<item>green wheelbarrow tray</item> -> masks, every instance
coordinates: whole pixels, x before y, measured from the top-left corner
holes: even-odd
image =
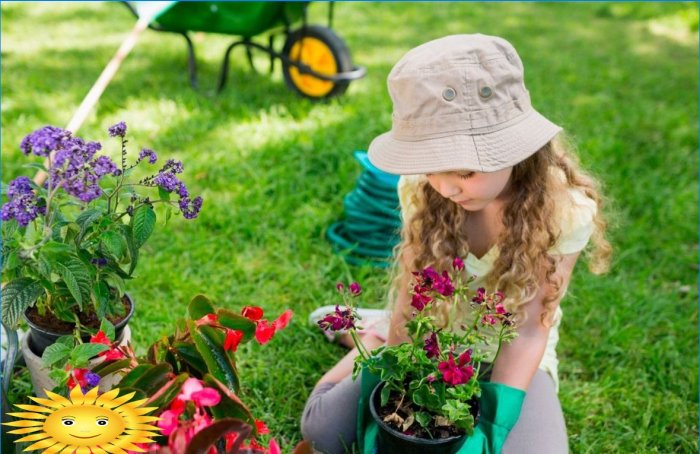
[[[328,97],[341,94],[350,82],[366,76],[366,68],[351,65],[346,45],[330,29],[332,20],[333,2],[329,4],[329,28],[306,24],[307,9],[310,2],[261,2],[176,2],[156,16],[149,27],[154,30],[182,34],[187,41],[189,53],[190,84],[196,88],[196,66],[192,42],[187,32],[205,32],[241,36],[240,40],[231,44],[226,51],[219,80],[218,91],[222,90],[227,80],[230,52],[239,45],[245,46],[250,65],[254,70],[251,49],[257,49],[267,53],[270,57],[270,73],[274,68],[274,60],[278,59],[282,61],[286,84],[304,96],[313,98]],[[291,58],[289,54],[295,40],[303,39],[307,36],[326,41],[337,63],[337,72],[330,74],[317,71],[310,65],[298,58]],[[298,75],[308,75],[320,80],[330,82],[337,85],[329,93],[322,96],[310,95],[294,84],[299,80],[289,75],[289,70],[293,67]],[[148,2],[125,2],[132,12],[138,17]],[[285,48],[280,52],[274,50],[274,35],[284,34],[286,38]],[[251,40],[254,36],[269,33],[268,44],[264,46]],[[291,32],[291,25],[300,21],[304,24],[299,30]]]

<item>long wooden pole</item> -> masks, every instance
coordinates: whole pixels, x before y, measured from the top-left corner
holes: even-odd
[[[115,54],[104,69],[99,77],[85,97],[77,110],[69,122],[65,129],[75,134],[81,126],[115,74],[122,62],[134,47],[140,35],[149,25],[151,17],[143,17],[138,20],[131,32],[123,42]],[[47,178],[48,174],[44,171],[40,171],[35,175],[34,180],[37,185],[42,185]],[[44,166],[48,167],[49,163],[47,159]]]

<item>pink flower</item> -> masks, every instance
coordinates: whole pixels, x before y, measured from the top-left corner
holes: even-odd
[[[412,298],[411,305],[419,311],[422,311],[431,301],[432,303],[432,298],[419,292],[413,294]],[[422,289],[418,286],[416,286],[417,289]]]
[[[485,288],[481,287],[477,289],[476,294],[474,298],[472,298],[472,302],[479,304],[483,303],[485,300]]]
[[[471,379],[474,374],[473,366],[467,363],[470,359],[471,351],[469,350],[459,356],[459,364],[456,364],[452,353],[448,353],[448,360],[440,363],[439,362],[438,369],[442,374],[443,381],[453,386],[455,386],[467,383]]]
[[[293,311],[288,309],[280,315],[277,319],[272,322],[272,324],[275,328],[276,331],[283,329],[288,325],[293,315]]]
[[[342,283],[339,282],[336,284],[336,288],[339,293],[343,293],[345,287],[344,286]]]
[[[255,423],[258,434],[267,434],[269,433],[269,429],[263,421],[255,419]]]
[[[160,419],[157,423],[158,427],[162,429],[161,431],[163,435],[168,436],[178,427],[179,423],[179,416],[180,414],[172,410],[166,410],[160,415]]]
[[[265,344],[271,340],[275,332],[275,327],[273,324],[269,324],[267,320],[261,320],[256,324],[255,338],[261,345]]]
[[[355,317],[351,309],[346,308],[342,310],[336,304],[335,313],[327,314],[323,319],[319,320],[318,324],[321,329],[327,331],[337,331],[345,329],[351,329],[355,327]]]
[[[245,306],[242,310],[242,315],[249,319],[253,321],[258,321],[264,316],[262,308],[255,306]]]
[[[465,266],[465,265],[463,261],[460,257],[455,257],[452,263],[453,268],[458,271],[460,271],[464,270]]]
[[[223,348],[227,351],[231,351],[235,352],[237,349],[244,335],[243,331],[228,329],[227,327]]]
[[[439,344],[436,333],[432,332],[430,337],[425,340],[425,344],[423,348],[426,352],[428,358],[435,358],[439,357],[440,353]]]
[[[281,454],[281,450],[279,446],[274,438],[270,439],[270,440],[268,449],[267,454]]]
[[[122,351],[116,348],[112,348],[108,350],[101,353],[97,356],[104,357],[106,361],[118,360],[126,358]]]
[[[192,393],[191,397],[195,404],[199,406],[215,406],[221,401],[221,397],[218,391],[213,388],[206,387],[201,390]]]
[[[495,325],[497,321],[495,317],[489,314],[487,314],[483,316],[482,321],[481,319],[482,324],[487,325],[485,324]]]
[[[196,378],[191,377],[186,380],[182,385],[181,392],[178,397],[182,400],[192,400],[192,394],[196,392],[200,391],[204,388],[200,380]]]
[[[505,315],[507,312],[503,304],[499,302],[500,303],[496,303],[495,307],[497,314],[501,315]]]
[[[354,296],[358,296],[362,291],[362,289],[359,283],[355,282],[354,282],[349,285],[349,289],[350,293]]]

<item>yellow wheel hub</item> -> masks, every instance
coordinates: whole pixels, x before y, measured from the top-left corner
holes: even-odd
[[[292,46],[290,53],[290,57],[292,61],[299,61],[305,64],[318,73],[331,76],[337,73],[337,65],[331,49],[322,41],[316,38],[310,37],[306,37],[298,41]],[[328,94],[334,88],[334,83],[329,81],[325,81],[306,74],[301,74],[296,67],[290,65],[289,72],[290,76],[293,83],[300,91],[308,96],[315,97],[322,97]]]

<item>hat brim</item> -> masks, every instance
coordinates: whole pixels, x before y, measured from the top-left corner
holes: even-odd
[[[447,136],[415,141],[406,141],[396,140],[390,131],[375,138],[369,146],[368,155],[372,164],[385,172],[402,175],[433,173],[460,170],[468,170],[480,172],[495,172],[515,165],[533,154],[558,134],[562,129],[533,109],[523,115],[518,122],[498,131],[480,134],[457,133]]]

